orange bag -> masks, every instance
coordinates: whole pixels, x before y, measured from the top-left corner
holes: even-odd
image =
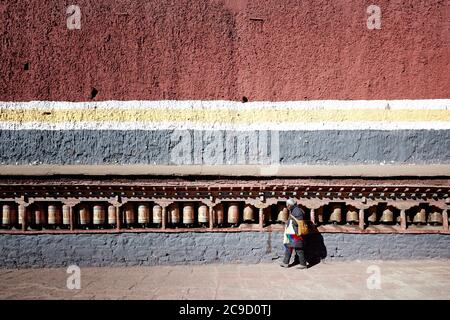
[[[297,234],[298,236],[302,236],[306,235],[310,232],[309,228],[308,221],[304,220],[297,220],[294,216],[290,215],[296,222],[298,227],[298,231]]]

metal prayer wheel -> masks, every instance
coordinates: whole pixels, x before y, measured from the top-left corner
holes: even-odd
[[[428,222],[434,225],[441,224],[443,223],[443,217],[441,212],[435,211],[429,215],[429,217]]]
[[[63,205],[62,208],[62,221],[63,225],[68,226],[70,225],[70,206],[68,205]]]
[[[198,222],[201,223],[208,223],[209,219],[209,208],[205,205],[200,205],[198,209]]]
[[[356,209],[352,207],[348,209],[346,215],[346,219],[347,223],[358,223],[359,221],[359,214],[356,210]]]
[[[194,211],[194,207],[193,203],[185,203],[183,207],[183,224],[187,225],[191,225],[194,224],[195,220]]]
[[[16,225],[17,223],[17,212],[15,206],[11,204],[4,204],[2,208],[2,213],[1,224],[8,227],[12,227]]]
[[[413,223],[418,224],[425,224],[426,222],[426,210],[423,208],[421,208],[415,215],[413,219]]]
[[[227,221],[230,225],[231,224],[237,225],[239,221],[239,207],[238,203],[233,203],[235,202],[229,204],[228,208]]]
[[[62,220],[60,208],[59,206],[54,204],[50,204],[48,207],[48,225],[54,226],[56,225],[60,225]]]
[[[83,226],[86,226],[90,224],[90,216],[89,207],[86,205],[80,205],[79,208],[79,224]]]
[[[112,225],[116,225],[117,223],[116,211],[116,207],[112,205],[109,205],[108,208],[108,214],[107,218],[108,224]]]
[[[138,223],[141,224],[146,224],[150,223],[150,212],[149,205],[147,204],[140,204],[138,207]]]
[[[2,225],[9,226],[11,225],[11,206],[8,204],[4,204],[2,208]]]
[[[323,217],[323,213],[324,209],[325,208],[322,207],[318,208],[315,212],[315,219],[316,217],[315,222],[317,224],[323,224],[324,220]]]
[[[93,210],[93,224],[96,225],[102,225],[105,223],[106,213],[105,215],[105,210],[103,205],[94,205]]]
[[[339,205],[335,205],[331,208],[333,208],[333,210],[330,216],[329,221],[330,222],[335,223],[333,224],[340,223],[342,220],[342,213],[341,206]]]
[[[170,220],[172,224],[176,224],[180,223],[180,214],[179,207],[177,203],[176,203],[169,205],[169,214]]]
[[[369,206],[368,213],[368,217],[367,219],[369,224],[373,224],[377,222],[377,208],[374,206],[370,207]]]
[[[129,204],[126,204],[124,208],[124,221],[126,225],[133,225],[135,222],[134,208],[133,205]]]
[[[33,215],[34,223],[36,226],[41,226],[45,224],[45,214],[42,206],[40,205],[36,205],[33,211]]]
[[[152,222],[155,224],[161,224],[162,222],[162,207],[159,205],[154,205],[152,211]]]
[[[278,204],[278,211],[277,222],[286,222],[288,219],[289,215],[289,211],[286,207],[286,206],[280,204],[279,206]]]
[[[253,207],[250,205],[246,205],[243,212],[243,221],[246,222],[254,222],[255,220]]]
[[[394,214],[392,210],[389,209],[391,208],[386,208],[383,212],[381,217],[380,218],[380,222],[383,223],[392,223],[394,220]]]
[[[216,205],[214,211],[215,211],[216,221],[219,226],[223,225],[224,223],[224,207],[222,203],[220,203]]]

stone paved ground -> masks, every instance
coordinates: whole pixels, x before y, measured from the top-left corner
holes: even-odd
[[[94,268],[81,268],[81,290],[68,290],[66,284],[68,275],[65,268],[25,269],[0,269],[0,299],[7,299],[450,299],[450,260],[409,260],[407,261],[373,261],[323,262],[306,270],[299,270],[294,267],[287,269],[281,268],[277,263],[248,265],[240,264],[220,264],[177,266]],[[379,267],[381,289],[368,289],[366,281],[376,286],[376,281],[370,281],[375,274],[371,269]]]

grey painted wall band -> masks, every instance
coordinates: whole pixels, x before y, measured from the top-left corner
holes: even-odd
[[[219,132],[222,137],[218,144],[212,145],[206,136],[208,132],[190,132],[190,139],[184,162],[176,163],[181,159],[178,155],[182,139],[176,140],[176,131],[166,130],[138,130],[120,131],[84,130],[45,131],[37,130],[1,130],[0,135],[0,165],[52,164],[57,165],[105,164],[194,165],[208,164],[217,165],[237,164],[324,165],[375,164],[450,164],[450,130],[401,130],[385,131],[381,130],[359,131],[279,131],[274,149],[272,144],[275,132],[255,131],[258,143],[257,149],[264,155],[257,158],[250,158],[251,149],[246,143],[249,138],[249,132]],[[206,164],[203,158],[206,152],[214,149],[220,152],[213,155],[215,161]],[[242,158],[234,157],[237,153],[227,142],[229,137],[235,138],[233,148],[240,148],[245,153]],[[268,144],[261,143],[263,137]]]

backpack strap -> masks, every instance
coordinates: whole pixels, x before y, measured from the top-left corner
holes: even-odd
[[[299,220],[296,218],[291,214],[288,215],[292,218],[292,219],[296,221],[297,225],[298,225],[300,220]]]

